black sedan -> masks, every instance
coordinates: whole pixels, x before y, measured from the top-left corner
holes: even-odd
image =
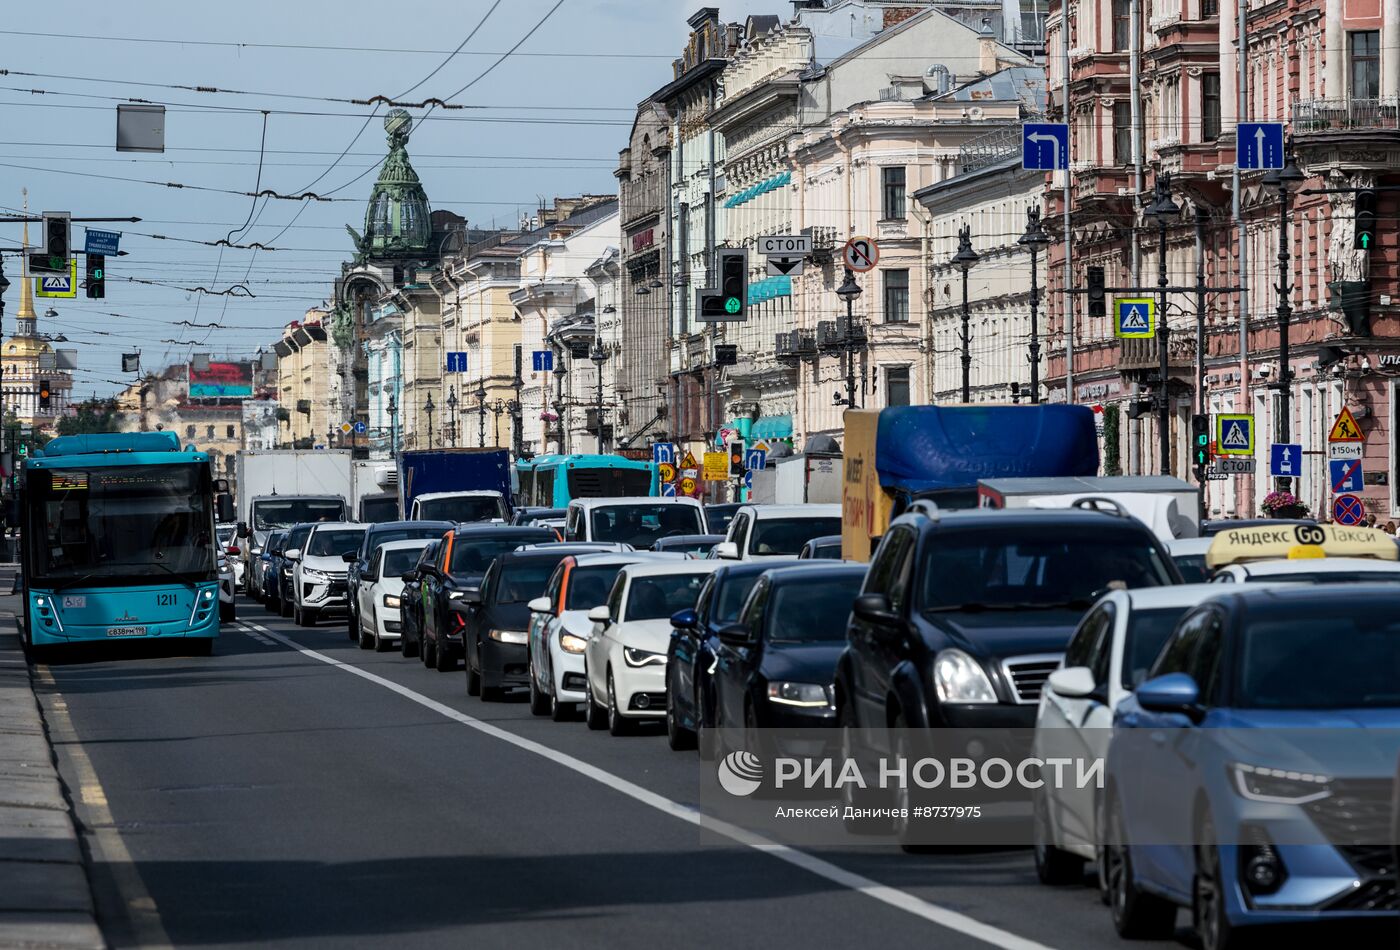
[[[716,700],[716,725],[720,731],[836,725],[833,686],[837,665],[846,643],[846,624],[867,572],[865,564],[839,564],[770,569],[760,577],[741,610],[739,622],[721,628],[716,668],[712,678]]]
[[[510,523],[514,526],[538,526],[547,521],[563,521],[567,515],[567,508],[521,506],[514,509]]]
[[[799,559],[841,559],[842,540],[840,534],[815,537],[806,542],[798,555]]]
[[[528,686],[528,630],[530,618],[529,602],[543,595],[554,570],[564,558],[581,552],[569,545],[561,544],[507,552],[496,557],[490,565],[478,588],[468,589],[463,597],[451,603],[450,622],[464,646],[468,695],[481,696],[484,701],[500,700],[507,688]]]
[[[441,547],[442,541],[432,541],[422,551],[412,569],[403,575],[404,585],[400,594],[401,625],[400,650],[403,657],[415,657],[420,655],[422,640],[423,595],[422,582],[426,572],[430,571]]]
[[[648,548],[652,552],[682,553],[693,558],[703,558],[715,545],[724,541],[724,535],[710,534],[688,534],[684,535],[672,535],[659,539]]]

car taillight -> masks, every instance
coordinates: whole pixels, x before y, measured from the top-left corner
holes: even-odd
[[[463,618],[460,614],[453,614],[454,633],[464,630],[465,626],[465,622]]]
[[[235,545],[231,545],[226,548],[226,553],[230,555],[238,555],[241,553],[241,549]]]

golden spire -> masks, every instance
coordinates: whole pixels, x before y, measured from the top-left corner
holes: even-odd
[[[21,261],[21,273],[20,302],[15,318],[34,320],[36,316],[33,304],[33,291],[27,270],[28,242],[28,221],[23,223]],[[27,194],[27,188],[22,189],[24,214],[27,218],[28,211]]]

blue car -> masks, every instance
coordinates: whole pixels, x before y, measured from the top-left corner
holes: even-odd
[[[1391,917],[1397,913],[1397,896],[1389,813],[1400,737],[1400,625],[1393,586],[1357,584],[1339,596],[1336,586],[1245,590],[1213,599],[1183,616],[1143,684],[1117,708],[1106,768],[1104,870],[1115,927],[1125,937],[1170,937],[1178,907],[1188,907],[1204,950],[1229,950],[1252,925]]]

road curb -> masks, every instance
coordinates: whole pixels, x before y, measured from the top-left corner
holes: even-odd
[[[59,775],[49,734],[11,612],[0,610],[0,948],[102,948],[106,946],[95,918],[93,897],[71,799]]]

